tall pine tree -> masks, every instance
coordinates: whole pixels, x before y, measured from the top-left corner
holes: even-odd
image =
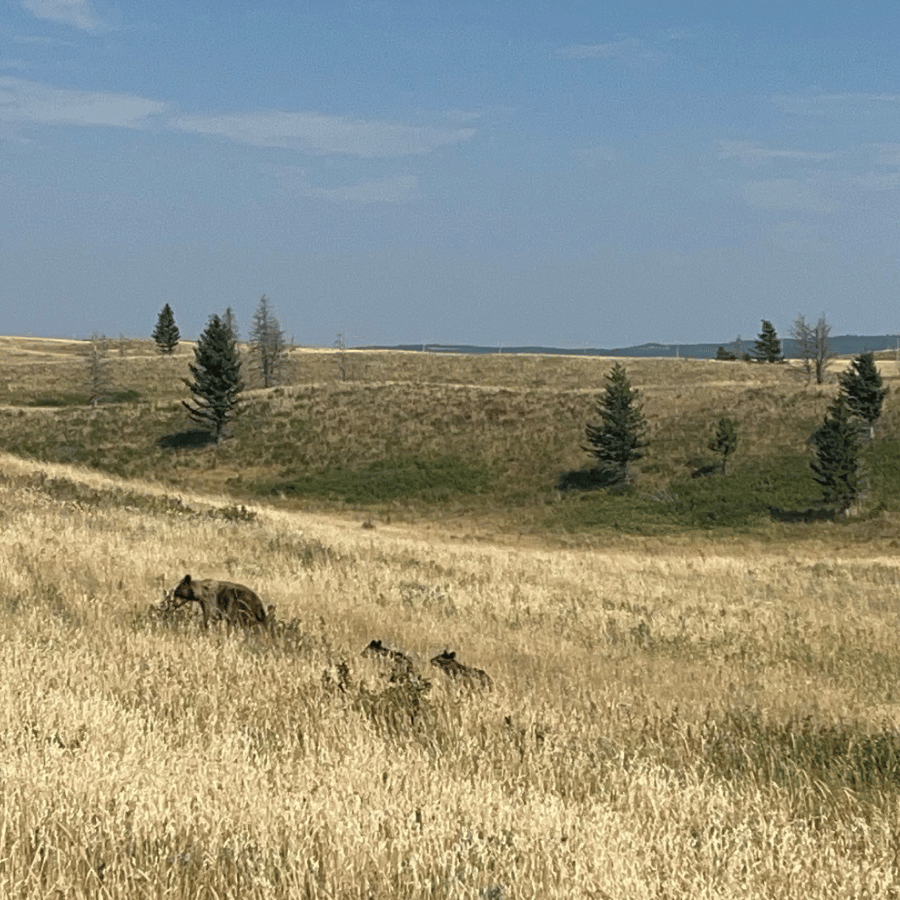
[[[843,394],[839,394],[829,407],[823,423],[812,436],[812,445],[817,458],[810,463],[816,481],[822,489],[823,500],[827,503],[836,505],[843,511],[847,510],[859,493],[859,458],[860,452],[858,430],[851,418],[850,410]]]
[[[783,362],[784,358],[781,349],[781,345],[774,327],[768,320],[762,320],[761,332],[754,344],[753,355],[757,361],[770,363]]]
[[[222,317],[224,323],[230,330],[236,343],[239,343],[241,339],[239,329],[237,322],[236,316],[232,307],[228,305]]]
[[[872,352],[864,352],[852,360],[849,369],[839,375],[840,387],[851,413],[867,424],[870,438],[874,436],[875,424],[881,414],[883,402],[888,390],[883,383]]]
[[[642,449],[648,445],[645,439],[646,425],[639,399],[639,392],[631,387],[624,368],[617,362],[607,377],[605,391],[597,403],[597,411],[601,420],[599,424],[586,426],[587,445],[584,449],[596,457],[599,470],[612,482],[629,482],[631,463],[643,457]]]
[[[191,418],[208,428],[217,442],[221,439],[225,426],[238,412],[243,384],[240,371],[241,366],[232,331],[218,315],[212,315],[194,350],[195,364],[188,365],[194,380],[183,379],[194,396],[193,404],[183,400],[184,406]]]
[[[158,350],[163,354],[172,354],[180,341],[180,333],[175,323],[174,315],[170,306],[167,302],[159,314],[157,325],[152,334]]]

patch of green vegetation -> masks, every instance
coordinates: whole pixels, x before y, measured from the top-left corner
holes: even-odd
[[[874,441],[864,443],[862,449],[862,463],[863,475],[868,481],[873,494],[878,497],[882,509],[900,510],[900,441],[890,438],[877,436]]]
[[[723,474],[719,473],[701,478],[680,477],[672,481],[668,488],[647,492],[633,486],[570,492],[550,517],[552,525],[569,530],[605,528],[641,534],[654,534],[681,528],[735,528],[744,530],[770,518],[772,509],[800,515],[819,506],[819,491],[811,476],[807,458],[800,455],[762,461]]]
[[[88,405],[88,396],[83,393],[65,392],[67,393],[43,394],[25,401],[22,405],[34,408],[50,408],[83,407]],[[142,398],[139,391],[132,389],[123,389],[110,391],[103,402],[108,403],[136,403]]]
[[[86,395],[82,393],[60,393],[62,394],[41,395],[26,401],[22,404],[29,407],[42,408],[56,408],[84,406],[87,400]]]
[[[820,505],[820,492],[812,477],[807,456],[786,456],[756,465],[703,478],[683,479],[673,485],[675,519],[682,524],[697,527],[744,527],[770,515],[772,510],[801,514]]]
[[[418,459],[414,458],[382,460],[357,469],[329,468],[317,473],[256,482],[251,489],[261,495],[309,496],[355,503],[374,503],[402,499],[418,499],[433,502],[443,502],[455,495],[480,493],[489,489],[491,482],[490,474],[485,468],[473,465],[459,458],[447,456],[436,459]]]
[[[132,389],[125,389],[121,390],[114,390],[109,393],[108,398],[108,402],[115,403],[132,403],[137,402],[141,399],[141,395],[139,391]]]

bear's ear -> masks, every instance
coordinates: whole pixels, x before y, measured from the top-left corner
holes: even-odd
[[[191,576],[187,573],[182,581],[182,584],[190,584],[191,582]]]

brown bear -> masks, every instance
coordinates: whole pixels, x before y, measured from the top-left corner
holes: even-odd
[[[412,660],[400,651],[389,648],[383,645],[381,640],[372,640],[366,648],[362,651],[362,655],[366,657],[379,657],[391,663],[395,674],[404,674],[408,675],[412,673],[413,665]]]
[[[172,608],[177,609],[189,602],[194,601],[200,605],[203,615],[204,628],[208,628],[209,618],[223,619],[229,624],[252,625],[267,625],[267,614],[262,602],[256,593],[246,586],[230,582],[213,580],[194,580],[187,574],[174,590]]]
[[[445,649],[443,653],[431,659],[430,664],[442,670],[448,677],[465,681],[471,685],[490,689],[493,685],[493,681],[487,673],[480,669],[465,665],[456,660],[456,655],[454,651],[449,651]]]

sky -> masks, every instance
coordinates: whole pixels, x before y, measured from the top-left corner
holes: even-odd
[[[574,348],[753,340],[767,318],[785,338],[799,313],[813,321],[824,314],[834,335],[900,333],[900,6],[893,0],[790,2],[551,0],[143,0],[0,0],[0,333],[54,337],[148,337],[168,302],[184,339],[197,339],[211,315],[232,307],[243,337],[264,294],[288,339],[307,346],[431,343]]]

